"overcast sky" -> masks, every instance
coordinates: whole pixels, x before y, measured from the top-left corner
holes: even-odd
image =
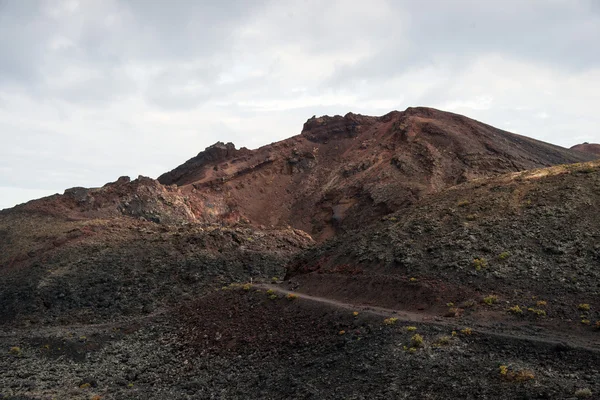
[[[581,142],[600,142],[600,0],[409,1],[213,0],[90,0],[68,1],[0,0],[0,209],[75,186],[97,187],[122,175],[155,177],[192,157],[216,141],[232,141],[238,146],[255,148],[299,133],[305,120],[313,115],[356,113],[376,115],[420,105],[456,112],[510,131],[568,147]]]

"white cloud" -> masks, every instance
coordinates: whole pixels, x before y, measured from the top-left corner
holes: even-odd
[[[219,140],[253,148],[300,133],[303,122],[314,114],[344,114],[349,111],[379,115],[410,106],[431,106],[458,112],[502,128],[566,146],[584,141],[599,142],[600,53],[592,51],[600,38],[600,10],[592,1],[531,1],[512,4],[464,0],[428,2],[427,6],[413,1],[258,1],[230,0],[219,2],[175,0],[168,2],[149,0],[46,1],[34,2],[0,1],[0,198],[4,206],[74,186],[99,186],[123,174],[156,176],[172,168]]]

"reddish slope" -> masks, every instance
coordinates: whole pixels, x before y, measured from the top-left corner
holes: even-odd
[[[600,144],[593,143],[589,143],[585,142],[586,143],[579,144],[571,147],[570,149],[599,156],[600,156]]]
[[[350,113],[345,116],[311,118],[305,123],[302,134],[255,150],[237,149],[231,144],[219,143],[157,179],[164,184],[176,184],[195,201],[193,211],[199,220],[213,221],[223,218],[247,220],[262,225],[290,225],[309,232],[321,240],[330,237],[340,228],[356,228],[394,211],[413,203],[424,195],[475,178],[557,164],[580,162],[594,157],[500,130],[466,117],[429,108],[410,108],[403,112],[394,111],[381,117],[369,117]]]

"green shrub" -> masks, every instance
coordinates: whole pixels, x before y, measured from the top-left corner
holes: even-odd
[[[586,303],[583,303],[578,305],[578,309],[582,311],[589,311],[590,309],[590,305]]]
[[[475,258],[473,261],[473,265],[477,271],[480,271],[482,269],[487,267],[487,262],[485,258]]]
[[[411,337],[411,347],[415,348],[422,347],[424,344],[424,340],[422,336],[418,334],[416,334]]]
[[[509,308],[508,311],[510,313],[516,315],[521,315],[523,312],[519,305],[515,305],[515,306]]]

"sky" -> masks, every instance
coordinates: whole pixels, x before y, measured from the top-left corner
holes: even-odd
[[[98,187],[123,175],[158,177],[219,140],[253,149],[300,133],[303,123],[312,116],[354,113],[379,115],[413,106],[428,106],[465,115],[503,129],[567,147],[583,142],[600,142],[600,1],[594,0],[413,0],[326,1],[298,0],[64,0],[0,0],[0,209],[77,186]]]

